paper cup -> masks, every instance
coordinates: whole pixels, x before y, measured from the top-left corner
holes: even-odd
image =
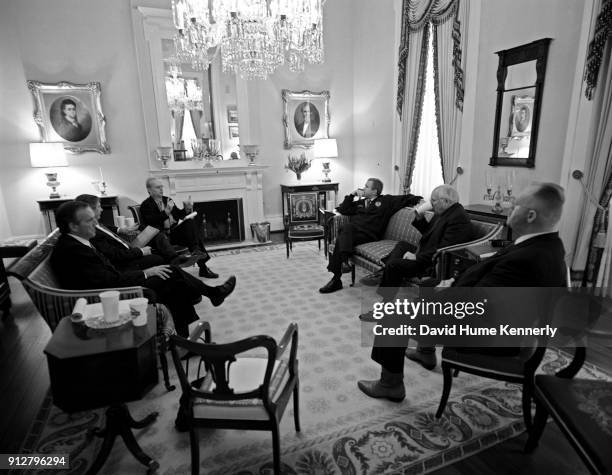
[[[129,303],[130,310],[134,316],[132,322],[134,326],[143,326],[147,324],[147,316],[148,298],[136,298],[131,300],[130,305]]]
[[[125,217],[125,225],[129,227],[133,226],[135,223],[135,221],[133,217]]]
[[[116,223],[118,228],[124,227],[126,224],[126,217],[122,216],[117,216],[116,219]]]
[[[120,293],[117,291],[106,291],[99,294],[102,306],[103,312],[103,317],[105,321],[110,322],[117,321],[119,317],[119,297]]]

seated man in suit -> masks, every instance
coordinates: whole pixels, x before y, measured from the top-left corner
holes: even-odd
[[[172,199],[163,195],[163,182],[157,178],[148,178],[146,182],[147,190],[150,196],[141,203],[140,212],[143,223],[158,229],[168,235],[171,243],[187,246],[192,254],[200,254],[201,258],[197,262],[200,269],[199,276],[209,278],[217,278],[218,274],[214,273],[207,267],[206,263],[210,258],[204,247],[198,234],[197,226],[193,219],[185,220],[180,225],[176,224],[193,210],[178,209]]]
[[[439,286],[474,287],[564,287],[566,283],[565,251],[557,231],[565,199],[563,188],[553,183],[536,183],[527,187],[517,198],[516,205],[507,221],[515,240],[513,244],[502,249],[492,256],[466,270],[455,282],[451,279],[443,282]],[[376,346],[376,340],[370,357],[382,366],[381,379],[372,381],[359,381],[358,386],[367,396],[378,398],[386,398],[393,401],[402,401],[405,396],[403,377],[405,347],[386,347]],[[517,354],[519,348],[475,348],[468,351],[511,356]]]
[[[176,253],[165,258],[161,255],[152,254],[152,246],[145,246],[141,248],[132,247],[118,235],[119,229],[115,227],[108,227],[100,223],[102,208],[98,197],[90,194],[81,194],[74,200],[85,202],[91,207],[94,212],[97,223],[95,236],[90,241],[92,245],[108,259],[120,271],[131,269],[140,269],[142,270],[159,265],[168,264],[176,257]],[[167,239],[163,233],[158,233],[165,239]]]
[[[387,258],[378,294],[382,296],[385,302],[389,302],[394,299],[400,286],[405,278],[421,277],[430,274],[433,264],[432,258],[438,248],[470,241],[473,235],[473,230],[471,222],[459,200],[459,193],[451,185],[441,185],[432,190],[430,203],[421,204],[415,208],[416,213],[412,224],[422,235],[417,249],[412,245],[404,241],[400,241]],[[359,316],[360,320],[373,322],[372,310]],[[432,208],[435,216],[428,222],[424,216],[424,212]]]
[[[236,280],[233,275],[223,285],[211,287],[177,267],[166,265],[160,265],[141,270],[118,271],[102,253],[96,250],[90,241],[96,234],[96,224],[95,213],[86,202],[70,201],[61,205],[56,212],[56,221],[61,235],[51,255],[50,263],[62,286],[68,289],[77,290],[95,288],[110,288],[130,286],[143,286],[154,291],[146,296],[151,300],[156,300],[166,305],[172,313],[177,333],[182,336],[188,336],[188,324],[199,319],[192,303],[202,296],[207,296],[215,307],[221,305],[226,297],[231,294],[235,287]]]
[[[333,277],[326,285],[318,290],[322,293],[331,293],[342,289],[341,277],[343,270],[348,271],[348,259],[352,253],[354,246],[380,239],[383,234],[391,216],[400,209],[407,206],[415,206],[422,198],[410,194],[401,196],[381,195],[383,187],[382,181],[376,178],[368,178],[364,190],[357,190],[346,196],[343,202],[336,209],[342,214],[351,216],[350,222],[341,227],[336,238],[334,252],[329,258],[328,271],[332,273]],[[354,201],[355,196],[359,197],[358,201]]]

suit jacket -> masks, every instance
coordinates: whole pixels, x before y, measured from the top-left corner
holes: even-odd
[[[153,198],[149,197],[141,203],[140,212],[144,226],[149,225],[163,231],[164,229],[164,222],[168,219],[168,215],[162,210],[160,211]],[[187,213],[184,209],[180,209],[175,205],[172,210],[171,214],[175,221],[177,221],[185,217]],[[162,200],[165,208],[169,198],[163,195]]]
[[[50,263],[63,288],[75,290],[97,288],[106,288],[145,285],[145,280],[144,272],[140,270],[131,270],[120,272],[100,253],[90,247],[85,245],[68,235],[63,234],[59,238],[50,257]]]
[[[347,195],[344,200],[336,209],[342,214],[351,216],[350,221],[356,230],[368,236],[373,240],[380,239],[384,233],[386,227],[391,216],[403,207],[414,206],[423,198],[409,194],[407,195],[381,195],[371,201],[367,207],[365,198],[353,201],[354,195]]]
[[[138,248],[129,247],[128,243],[123,244],[117,240],[120,239],[119,236],[115,239],[99,228],[103,225],[98,225],[95,236],[90,241],[91,244],[108,259],[113,265],[125,265],[134,260],[144,256],[143,255],[142,251]],[[107,228],[108,231],[116,235],[111,229]]]
[[[492,256],[466,270],[454,284],[454,286],[505,287],[564,287],[567,283],[565,258],[565,250],[557,232],[537,236],[515,245],[511,245],[501,250]]]
[[[423,217],[416,217],[411,224],[422,234],[416,254],[416,260],[430,266],[434,255],[437,249],[443,247],[470,241],[473,237],[474,233],[473,227],[469,218],[462,205],[457,202],[439,215],[435,215],[429,222]]]

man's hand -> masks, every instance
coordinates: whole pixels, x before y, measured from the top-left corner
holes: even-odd
[[[166,206],[164,211],[165,211],[169,217],[175,205],[172,199],[168,199]]]
[[[130,226],[123,226],[118,228],[117,232],[120,234],[129,234],[134,232],[138,230],[138,224],[134,224]]]
[[[409,251],[408,251],[403,255],[403,259],[414,261],[416,261],[416,255],[413,253]]]
[[[141,251],[144,257],[145,256],[151,255],[152,251],[152,249],[150,246],[147,246],[140,248]]]
[[[169,278],[172,272],[172,270],[169,265],[161,265],[149,268],[144,271],[146,278],[155,277],[153,276],[160,277],[163,281]]]
[[[430,211],[434,209],[429,201],[425,201],[421,203],[415,208],[415,210],[417,214],[422,216],[426,211]]]
[[[355,190],[350,194],[357,196],[361,198],[364,194],[364,190],[360,188],[359,188]]]
[[[444,288],[451,287],[455,280],[454,278],[449,278],[451,279],[443,280],[435,287],[438,288]]]

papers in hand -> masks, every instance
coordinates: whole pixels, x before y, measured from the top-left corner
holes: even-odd
[[[403,259],[409,260],[416,261],[416,255],[413,253],[409,251],[408,251],[403,255]]]
[[[187,220],[192,219],[198,214],[197,211],[193,211],[193,212],[187,215],[182,219],[179,219],[179,220],[176,225],[178,226]]]
[[[141,248],[147,245],[151,240],[155,236],[159,233],[159,230],[151,226],[147,226],[144,230],[139,233],[134,240],[130,243],[132,247],[136,247]]]

